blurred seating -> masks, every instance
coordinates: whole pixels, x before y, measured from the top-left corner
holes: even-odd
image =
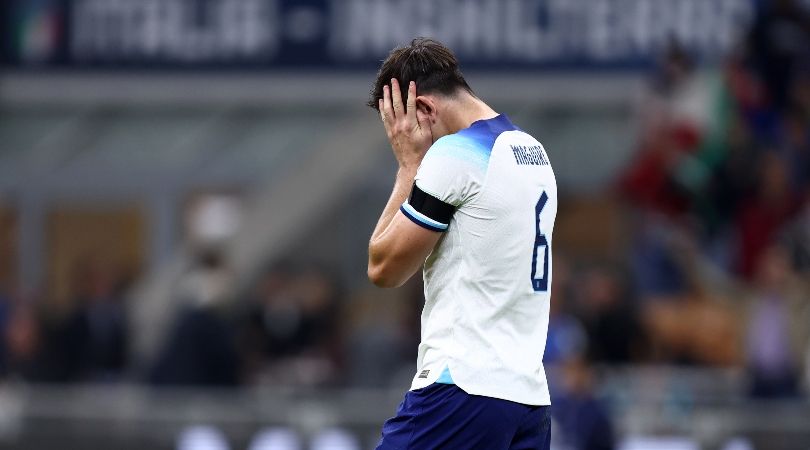
[[[301,450],[303,447],[302,441],[298,433],[292,429],[281,427],[274,427],[259,431],[252,439],[247,450]]]
[[[736,437],[728,440],[721,445],[720,450],[756,450],[750,440],[742,437]]]
[[[631,436],[623,440],[618,446],[618,450],[700,450],[699,444],[690,438],[682,437],[651,437]]]
[[[310,446],[310,450],[360,450],[361,447],[357,437],[347,430],[339,428],[329,428],[320,431],[313,437]]]
[[[206,425],[196,425],[185,429],[179,435],[176,450],[230,450],[227,438],[221,430],[215,427]]]

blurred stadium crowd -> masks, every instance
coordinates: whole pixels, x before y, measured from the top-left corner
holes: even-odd
[[[788,29],[803,33],[802,41],[807,40],[807,23],[787,8],[760,17],[743,45],[710,80],[699,80],[687,56],[673,48],[655,79],[653,92],[643,108],[645,122],[639,141],[639,150],[620,180],[620,192],[634,212],[629,267],[632,289],[637,300],[632,301],[651,346],[649,357],[690,364],[743,364],[751,371],[753,396],[797,396],[807,367],[808,345],[810,258],[810,127],[810,54],[805,46],[795,46],[778,35]],[[648,341],[634,338],[627,342]]]
[[[810,267],[810,54],[807,16],[789,5],[759,16],[747,38],[721,68],[700,69],[674,41],[649,79],[649,90],[639,102],[640,131],[635,154],[604,199],[621,208],[621,234],[628,238],[613,259],[568,254],[564,243],[555,262],[555,325],[547,358],[551,363],[576,346],[593,361],[610,364],[657,362],[716,365],[746,365],[757,380],[751,391],[763,395],[797,395],[806,362],[810,329],[808,278]],[[421,292],[416,281],[401,292],[346,292],[329,266],[278,262],[271,265],[247,294],[251,308],[223,316],[200,306],[215,304],[217,278],[227,276],[227,264],[215,249],[198,251],[199,287],[189,288],[188,313],[178,320],[170,342],[148,378],[158,383],[233,384],[275,379],[273,366],[296,360],[303,370],[283,382],[382,384],[387,376],[346,376],[354,369],[365,374],[397,365],[378,361],[412,361]],[[3,370],[6,376],[57,382],[116,380],[128,374],[124,295],[130,282],[119,268],[88,260],[75,265],[70,283],[78,293],[63,311],[39,311],[37,301],[15,298],[7,288],[2,297]],[[368,356],[346,356],[345,346],[365,352]],[[380,302],[374,296],[403,296],[405,300]],[[581,334],[577,344],[565,340]],[[194,348],[206,350],[194,356]]]
[[[703,68],[675,41],[648,78],[646,93],[638,101],[639,132],[633,154],[610,188],[591,198],[562,197],[558,230],[570,225],[579,239],[560,238],[555,249],[552,315],[545,360],[551,371],[555,419],[578,448],[600,448],[586,441],[610,442],[613,433],[597,382],[604,368],[654,364],[742,369],[747,375],[743,394],[758,398],[800,398],[810,393],[810,45],[810,16],[791,1],[780,1],[757,17],[746,38],[720,67]],[[133,364],[127,306],[133,271],[88,258],[71,268],[72,299],[58,304],[43,298],[18,294],[8,282],[0,290],[0,372],[5,380],[56,383],[95,383],[142,382],[155,385],[212,386],[293,385],[313,387],[403,387],[410,378],[419,339],[419,316],[423,299],[420,279],[394,292],[345,286],[334,265],[293,258],[270,262],[246,290],[227,292],[233,268],[216,247],[194,249],[193,266],[173,290],[182,307],[155,357],[146,364]],[[609,236],[590,248],[589,233],[602,234]]]

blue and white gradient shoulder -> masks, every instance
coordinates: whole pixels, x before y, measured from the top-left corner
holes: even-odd
[[[500,134],[506,131],[520,130],[504,115],[499,115],[493,118],[475,121],[470,127],[463,129],[456,133],[442,137],[433,144],[426,154],[425,159],[439,157],[453,158],[462,161],[471,163],[482,169],[486,169],[495,142]]]
[[[436,141],[427,152],[416,175],[415,184],[423,191],[441,201],[455,207],[459,207],[475,197],[480,190],[488,168],[494,143],[502,133],[517,129],[506,116],[500,115],[493,118],[474,122],[471,126],[451,135],[445,136]]]
[[[481,170],[486,170],[489,160],[491,151],[491,147],[487,147],[485,142],[475,139],[471,136],[457,133],[445,136],[436,141],[430,148],[426,154],[423,163],[435,159],[449,159],[472,165]]]

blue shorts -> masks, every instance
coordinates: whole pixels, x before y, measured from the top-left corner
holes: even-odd
[[[474,449],[491,450],[548,450],[550,446],[550,415],[548,406],[532,406],[499,399],[468,394],[456,385],[436,384],[408,392],[399,407],[396,416],[385,422],[377,450],[428,450],[437,449],[470,450]]]

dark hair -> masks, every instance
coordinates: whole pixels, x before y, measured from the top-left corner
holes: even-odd
[[[388,84],[393,77],[397,79],[401,88],[403,103],[407,98],[408,88],[411,81],[415,81],[419,94],[436,93],[451,96],[461,89],[473,94],[472,90],[464,78],[459,68],[458,61],[451,50],[436,40],[421,37],[412,40],[409,46],[395,48],[383,62],[370,93],[370,98],[367,105],[376,110],[379,106],[379,99],[383,98],[383,87]]]

